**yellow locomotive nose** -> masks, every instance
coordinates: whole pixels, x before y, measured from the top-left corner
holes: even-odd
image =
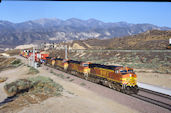
[[[137,85],[137,81],[136,74],[128,73],[130,74],[125,74],[123,78],[122,79],[122,84],[126,84],[128,86],[133,86]]]

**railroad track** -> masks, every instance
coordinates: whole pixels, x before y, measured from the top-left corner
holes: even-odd
[[[156,105],[169,110],[170,112],[171,110],[171,104],[165,103],[166,102],[163,102],[159,100],[151,98],[150,98],[146,96],[140,95],[139,93],[137,94],[131,94],[129,95],[135,98],[139,99],[146,102]],[[140,91],[145,92],[150,94],[155,95],[159,97],[166,98],[164,99],[169,99],[170,101],[170,103],[171,103],[171,96],[160,93],[146,89],[142,88],[140,88]],[[50,66],[49,66],[47,67],[54,68]],[[77,75],[76,77],[78,77]]]
[[[155,95],[165,98],[169,99],[170,100],[171,100],[171,96],[161,93],[154,91],[142,88],[139,88],[140,90],[141,91],[149,93]]]
[[[159,98],[164,98],[169,100],[170,102],[170,103],[159,101],[161,100],[154,99],[147,96],[144,96],[138,93],[139,94],[131,94],[131,96],[144,101],[150,103],[161,107],[167,109],[171,111],[171,103],[170,105],[171,101],[171,96],[160,93],[146,89],[142,88],[140,88],[140,91],[148,93],[154,95],[161,97]]]

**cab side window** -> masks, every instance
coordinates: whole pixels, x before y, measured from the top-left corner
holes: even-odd
[[[119,71],[117,70],[115,70],[115,73],[119,73]]]

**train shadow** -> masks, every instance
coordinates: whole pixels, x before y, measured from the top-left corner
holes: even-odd
[[[15,96],[8,97],[1,102],[0,101],[0,106],[2,106],[7,103],[14,101],[18,96],[14,95]]]
[[[29,88],[22,90],[18,92],[16,92],[18,93],[12,96],[8,97],[1,102],[0,101],[0,106],[1,106],[8,103],[13,101],[18,97],[20,96],[18,95],[25,93],[23,92],[28,92],[29,90]],[[32,88],[32,87],[31,86],[31,88]]]

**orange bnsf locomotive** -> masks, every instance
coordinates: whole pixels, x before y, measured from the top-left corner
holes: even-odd
[[[66,60],[59,58],[54,58],[52,59],[48,58],[46,64],[49,64],[55,68],[56,68],[75,75],[79,77],[95,83],[101,84],[108,87],[116,90],[127,94],[138,93],[137,78],[137,77],[132,68],[120,66],[106,65],[97,64],[88,62],[77,61],[73,60]]]
[[[107,65],[95,64],[91,63],[93,64],[89,64],[90,71],[89,76],[94,81],[97,83],[99,83],[121,92],[129,94],[132,93],[138,93],[137,78],[136,74],[134,73],[132,68],[131,68],[120,66]]]

